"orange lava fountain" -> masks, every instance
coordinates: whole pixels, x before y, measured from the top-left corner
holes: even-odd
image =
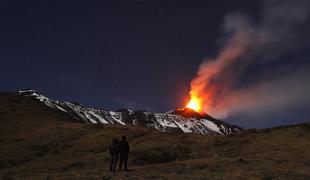
[[[200,113],[202,110],[202,104],[201,100],[197,97],[193,96],[190,100],[186,106],[186,108],[189,108],[195,111]]]

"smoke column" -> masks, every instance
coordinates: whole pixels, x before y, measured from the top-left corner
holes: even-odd
[[[272,112],[305,105],[310,102],[310,69],[308,57],[298,56],[298,50],[302,49],[308,46],[310,41],[308,33],[310,31],[309,24],[310,0],[270,0],[264,2],[260,16],[258,20],[254,21],[247,16],[240,14],[233,14],[227,15],[222,26],[223,33],[223,37],[219,39],[220,51],[216,57],[205,59],[200,66],[196,75],[192,81],[190,95],[192,97],[198,97],[203,100],[203,110],[212,115],[218,118],[226,118],[232,115],[243,113],[251,114],[260,113]]]

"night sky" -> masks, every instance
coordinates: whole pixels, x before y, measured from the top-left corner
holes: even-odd
[[[95,107],[110,110],[114,110],[126,107],[137,109],[144,109],[159,112],[164,112],[179,107],[183,107],[188,98],[191,80],[195,77],[197,70],[204,58],[215,56],[220,49],[219,44],[219,39],[222,35],[221,27],[226,14],[235,13],[246,14],[255,22],[260,19],[263,1],[247,0],[185,1],[161,0],[129,0],[119,1],[0,1],[0,20],[1,24],[0,37],[0,91],[14,91],[24,89],[34,89],[51,98],[68,101],[78,102],[86,106]],[[262,114],[253,116],[246,114],[242,114],[235,117],[227,118],[227,121],[246,127],[269,127],[277,125],[304,122],[310,120],[309,103],[291,108],[285,108],[275,114]],[[304,45],[281,57],[286,62],[293,57],[301,60],[285,63],[309,68],[310,46]],[[245,78],[239,83],[245,83],[256,80]],[[306,76],[306,82],[300,83],[300,89],[309,82]],[[259,69],[262,65],[257,63],[252,69]],[[273,62],[271,66],[276,66],[278,62]],[[300,28],[309,28],[309,24]]]

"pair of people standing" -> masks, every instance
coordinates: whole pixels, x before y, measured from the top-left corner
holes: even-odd
[[[126,172],[128,170],[127,165],[128,156],[129,152],[129,145],[126,139],[126,136],[122,136],[122,139],[119,143],[117,139],[113,139],[112,143],[109,148],[110,156],[111,156],[110,171],[111,171],[115,172],[116,164],[117,166],[118,157],[120,157],[119,168],[120,172],[122,168],[122,164],[124,163],[124,168]]]

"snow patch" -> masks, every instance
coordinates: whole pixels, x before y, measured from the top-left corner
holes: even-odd
[[[108,124],[108,122],[103,118],[95,113],[91,111],[89,111],[89,113],[99,119],[100,122],[104,124]]]
[[[126,125],[122,120],[121,113],[117,112],[109,111],[110,116],[111,114],[111,118],[112,118],[117,122],[122,125]]]
[[[222,133],[216,124],[206,119],[202,119],[201,122],[202,123],[207,127],[212,130],[218,133],[222,134]]]

